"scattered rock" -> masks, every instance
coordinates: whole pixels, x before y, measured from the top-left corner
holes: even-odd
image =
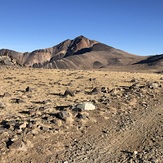
[[[133,154],[136,155],[138,154],[138,151],[134,151]]]
[[[28,123],[26,120],[25,122],[24,122],[19,126],[20,130],[21,130],[27,127]]]
[[[88,118],[87,115],[80,113],[79,113],[75,116],[80,119],[84,119]]]
[[[11,94],[7,92],[6,91],[3,95],[3,97],[11,97]]]
[[[95,78],[89,78],[89,81],[95,81],[97,79]]]
[[[108,93],[109,92],[109,88],[105,87],[102,87],[101,90],[102,93]]]
[[[137,79],[133,78],[130,82],[139,82]]]
[[[112,96],[116,96],[119,92],[119,89],[115,88],[113,88],[110,92]]]
[[[56,117],[62,120],[67,121],[65,120],[69,117],[69,113],[65,111],[60,111],[62,112],[58,112],[56,115]]]
[[[66,97],[69,95],[69,96],[73,97],[74,96],[74,92],[72,90],[68,89],[64,92],[63,96]]]
[[[51,100],[49,98],[48,100],[38,101],[32,101],[32,103],[39,104],[47,104],[51,102]]]
[[[0,59],[0,65],[5,65],[10,66],[14,64],[15,63],[13,63],[11,58],[7,56],[1,56]]]
[[[72,108],[72,106],[70,105],[67,105],[63,106],[56,106],[56,110],[58,110],[62,111],[67,109],[68,108]]]
[[[68,163],[68,161],[63,161],[63,163]]]
[[[45,126],[40,126],[40,130],[45,131],[49,131],[49,127]]]
[[[91,110],[95,110],[95,108],[96,108],[94,104],[90,102],[84,102],[80,104],[77,104],[73,110],[75,111],[79,111],[80,112],[85,110],[89,110],[87,111]]]
[[[153,83],[148,83],[147,86],[151,89],[156,89],[162,86],[160,84],[159,82],[151,82]]]
[[[35,129],[32,129],[31,133],[34,135],[36,135],[40,132],[39,131],[37,128],[33,128]]]
[[[106,95],[102,95],[98,101],[99,102],[102,104],[106,105],[110,102],[108,97]]]
[[[20,103],[24,103],[24,101],[23,100],[18,98],[15,98],[11,100],[14,101],[12,102],[19,104]]]
[[[13,142],[11,138],[9,138],[6,142],[6,147],[9,148],[13,143]]]
[[[8,121],[4,120],[2,120],[2,123],[1,121],[0,125],[3,127],[1,128],[8,129],[10,128],[10,124],[8,124]]]
[[[46,107],[39,107],[38,110],[40,111],[44,111],[49,108]]]
[[[30,111],[26,110],[28,111],[25,110],[18,113],[21,113],[19,114],[30,115]]]
[[[27,92],[32,92],[32,88],[29,87],[29,86],[24,90]]]
[[[85,91],[85,94],[92,95],[94,95],[100,93],[100,92],[99,88],[96,87],[94,88],[90,91]]]
[[[91,91],[91,94],[97,94],[101,91],[98,90],[100,89],[96,87],[92,89],[94,90]]]
[[[0,103],[0,107],[1,109],[5,108],[5,104],[1,102]]]

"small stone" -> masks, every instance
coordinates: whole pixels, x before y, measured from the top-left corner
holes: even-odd
[[[18,103],[17,104],[25,102],[21,99],[17,98],[14,99],[12,99],[14,103]]]
[[[28,124],[28,122],[26,121],[20,125],[19,128],[22,129],[26,128]]]
[[[10,94],[7,92],[6,91],[3,95],[3,97],[10,97],[12,95]]]
[[[138,82],[138,80],[134,78],[129,82]]]
[[[69,96],[73,97],[74,96],[74,92],[71,90],[67,89],[64,93],[63,96],[66,97],[69,95]]]
[[[108,91],[110,90],[106,87],[102,87],[101,90],[101,92],[106,93],[110,92]]]
[[[95,81],[97,79],[95,78],[89,78],[89,81]]]
[[[91,91],[91,94],[98,94],[99,93],[99,89],[96,87],[92,89],[94,90]]]
[[[119,92],[120,91],[116,88],[114,88],[110,91],[111,95],[112,96],[116,96]]]
[[[44,111],[48,108],[45,107],[41,107],[37,110],[42,111]]]
[[[156,89],[162,86],[160,84],[159,82],[154,82],[152,83],[148,83],[147,86],[151,89]]]
[[[33,128],[35,129],[32,129],[31,133],[34,135],[37,135],[39,132],[37,128]]]
[[[69,116],[69,113],[65,111],[60,111],[62,112],[58,112],[56,115],[56,117],[60,119],[65,121]]]
[[[1,109],[5,108],[5,107],[4,103],[0,102],[0,107]]]
[[[133,154],[136,155],[138,154],[138,151],[134,151]]]
[[[24,90],[27,92],[32,92],[32,90],[29,86]]]
[[[6,142],[6,147],[9,148],[13,143],[13,142],[10,137]]]
[[[15,120],[11,121],[9,121],[3,120],[1,123],[2,127],[7,129],[11,128],[11,126],[15,125],[16,120],[15,122]]]
[[[47,131],[49,131],[49,127],[44,126],[40,126],[40,130]]]
[[[28,111],[25,110],[18,113],[28,115],[30,115],[31,112],[27,110]]]
[[[87,115],[79,113],[76,115],[77,118],[82,119],[86,119],[87,117]]]

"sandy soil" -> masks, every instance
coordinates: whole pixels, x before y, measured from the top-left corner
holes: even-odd
[[[5,163],[15,162],[16,163],[22,162],[29,163],[54,163],[52,162],[60,163],[81,162],[85,163],[102,162],[117,162],[127,163],[125,162],[159,163],[163,162],[163,120],[163,75],[150,73],[124,72],[105,71],[63,70],[15,68],[0,68],[0,132],[0,162]],[[94,110],[77,110],[76,105],[84,102],[90,102],[97,108]],[[68,93],[65,93],[66,89]]]

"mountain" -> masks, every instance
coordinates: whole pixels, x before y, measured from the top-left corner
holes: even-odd
[[[0,56],[5,55],[6,52],[8,56],[9,56],[17,60],[21,65],[26,66],[42,65],[47,63],[50,62],[71,56],[76,54],[81,50],[83,50],[92,46],[97,42],[86,38],[84,36],[80,36],[72,40],[66,40],[59,44],[50,48],[36,50],[30,53],[28,52],[24,53],[16,52],[12,50],[6,49],[1,49],[0,52]],[[83,52],[84,54],[84,51]]]
[[[112,47],[94,40],[91,40],[81,35],[72,40],[68,39],[62,42],[61,43],[50,48],[36,50],[32,52],[21,53],[6,49],[1,49],[0,52],[0,56],[4,55],[5,53],[11,58],[16,60],[19,65],[30,67],[41,68],[39,67],[48,68],[71,69],[85,69],[104,68],[110,66],[123,66],[132,65],[136,63],[141,63],[141,61],[148,59],[147,57],[137,56]]]

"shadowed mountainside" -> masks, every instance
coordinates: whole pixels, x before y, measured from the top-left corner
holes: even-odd
[[[138,64],[146,64],[150,66],[157,66],[158,65],[163,66],[163,54],[161,54],[159,55],[151,56],[144,60],[139,61],[141,62],[135,63]]]

